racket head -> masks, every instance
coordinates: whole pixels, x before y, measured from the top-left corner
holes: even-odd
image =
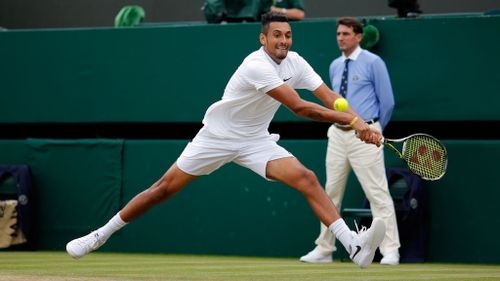
[[[423,179],[433,181],[442,178],[446,172],[448,161],[448,154],[446,148],[439,140],[432,136],[427,134],[420,133],[409,136],[404,139],[401,154],[402,158],[407,164],[409,169]]]

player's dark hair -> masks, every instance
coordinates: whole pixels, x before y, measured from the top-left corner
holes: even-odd
[[[352,28],[355,34],[362,34],[363,32],[363,26],[361,22],[357,19],[353,17],[342,17],[337,20],[336,27],[338,30],[339,25],[343,25]]]
[[[281,13],[269,12],[267,12],[261,16],[261,33],[266,34],[267,34],[269,27],[270,23],[273,22],[287,22],[289,21],[286,15]]]

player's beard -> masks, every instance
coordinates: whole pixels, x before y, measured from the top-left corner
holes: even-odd
[[[281,60],[285,59],[288,53],[288,48],[286,47],[279,47],[279,45],[276,49],[275,54],[276,57]]]

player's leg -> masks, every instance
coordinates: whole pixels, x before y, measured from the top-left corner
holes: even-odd
[[[350,165],[347,158],[347,152],[345,144],[345,132],[332,125],[328,131],[328,143],[326,157],[326,176],[325,191],[336,207],[340,210],[342,198],[343,198],[347,180],[350,170]],[[300,258],[300,261],[312,263],[326,263],[332,261],[332,253],[336,251],[335,242],[335,237],[328,227],[321,223],[320,233],[315,241],[316,247],[311,251]]]
[[[279,136],[274,135],[242,143],[241,142],[238,153],[238,157],[234,159],[234,162],[242,166],[249,168],[267,180],[278,180],[294,188],[303,193],[314,212],[317,216],[324,224],[329,226],[335,221],[343,222],[343,220],[339,220],[339,215],[334,205],[328,197],[313,172],[303,166],[292,154],[282,147],[277,144]],[[350,232],[347,227],[341,227],[346,233]]]
[[[179,169],[175,162],[164,175],[150,187],[137,195],[128,202],[126,206],[103,226],[87,235],[70,241],[66,246],[68,254],[77,259],[82,257],[90,252],[95,250],[102,246],[109,238],[112,234],[122,228],[129,222],[143,214],[156,205],[170,198],[197,177],[189,174],[188,174]]]
[[[383,220],[374,219],[370,229],[363,229],[357,234],[349,229],[339,214],[336,208],[328,196],[319,183],[315,174],[306,168],[295,158],[289,157],[269,161],[267,165],[267,177],[271,179],[277,180],[294,188],[303,194],[314,212],[323,224],[328,225],[328,227],[344,246],[349,253],[352,260],[362,268],[366,268],[371,264],[377,248],[384,238],[385,228]]]
[[[175,162],[166,173],[150,187],[137,195],[130,201],[127,204],[120,212],[120,216],[124,222],[130,222],[141,215],[154,206],[165,201],[170,198],[192,181],[198,177],[187,173],[178,168],[177,164]]]
[[[323,189],[316,176],[312,171],[306,168],[294,157],[287,157],[270,161],[267,164],[267,177],[271,179],[279,181],[292,187],[303,194],[316,215],[325,225],[329,225],[341,217],[334,205],[328,197]]]
[[[302,193],[308,202],[314,212],[323,224],[327,225],[330,231],[333,232],[350,254],[351,259],[362,268],[367,267],[372,261],[376,250],[380,243],[386,228],[381,220],[374,220],[370,229],[365,229],[357,233],[351,231],[340,217],[336,208],[320,184],[315,174],[304,166],[286,150],[277,144],[278,137],[269,136],[260,140],[253,140],[248,143],[242,143],[238,150],[238,157],[235,158],[234,162],[250,169],[268,180],[277,180],[290,186]]]
[[[67,244],[67,251],[73,258],[79,258],[88,253],[95,250],[105,243],[110,236],[129,222],[141,215],[154,206],[170,198],[198,176],[207,175],[214,171],[235,157],[230,144],[221,143],[225,140],[213,139],[206,131],[202,129],[193,140],[186,147],[177,160],[165,174],[150,187],[136,196],[117,214],[104,226],[86,236],[73,240]]]

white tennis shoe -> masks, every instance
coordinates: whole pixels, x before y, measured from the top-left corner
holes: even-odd
[[[380,264],[385,265],[398,265],[399,263],[400,258],[399,254],[395,253],[391,253],[393,254],[388,254],[384,255],[380,262]]]
[[[85,236],[75,239],[66,244],[66,250],[71,257],[78,259],[91,252],[97,249],[104,244],[107,240],[107,238],[100,236],[97,231],[94,231],[89,234]]]
[[[383,221],[378,218],[374,218],[371,226],[368,230],[363,226],[361,230],[358,230],[358,233],[353,232],[353,240],[349,247],[351,260],[355,263],[361,268],[366,268],[372,263],[376,250],[385,237],[385,225]]]

